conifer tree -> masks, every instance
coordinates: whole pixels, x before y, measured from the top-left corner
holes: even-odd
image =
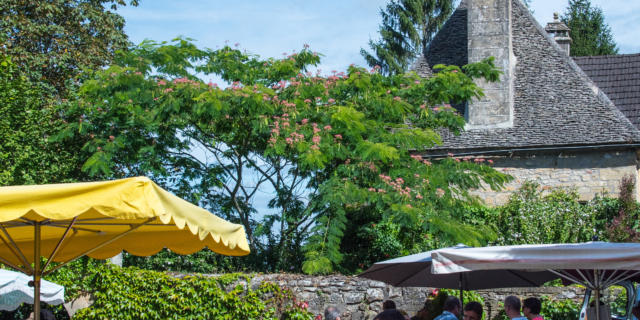
[[[427,46],[437,32],[453,11],[453,0],[392,0],[381,13],[382,21],[379,31],[381,37],[378,41],[370,40],[369,45],[371,52],[361,49],[361,53],[370,66],[380,66],[383,73],[388,74],[398,74],[406,71],[412,62],[418,55],[423,54]]]
[[[561,20],[571,29],[570,34],[572,40],[570,56],[589,56],[617,54],[618,50],[610,28],[604,21],[604,15],[601,8],[591,6],[590,0],[569,0],[569,4],[565,13]]]

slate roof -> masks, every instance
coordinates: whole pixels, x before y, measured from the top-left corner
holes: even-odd
[[[516,58],[514,105],[514,127],[506,128],[468,130],[457,136],[447,132],[442,133],[444,144],[425,153],[438,153],[445,150],[457,153],[473,150],[486,150],[528,148],[545,148],[624,144],[640,142],[640,132],[613,104],[566,53],[549,37],[520,0],[512,0],[512,35],[513,51]],[[434,39],[427,49],[426,58],[431,67],[438,63],[464,65],[467,60],[467,17],[466,0],[462,2]]]
[[[623,54],[621,55],[593,56],[581,57],[574,57],[574,60],[616,106],[637,128],[640,128],[640,54]]]

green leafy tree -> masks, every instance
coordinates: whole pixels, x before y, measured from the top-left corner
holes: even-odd
[[[58,116],[47,89],[37,82],[31,82],[25,74],[7,57],[0,54],[0,121],[0,185],[13,185],[47,183],[66,181],[71,177],[77,177],[83,175],[80,170],[81,160],[63,144],[50,142],[47,138],[64,124]]]
[[[126,49],[129,44],[123,30],[124,18],[104,7],[109,5],[111,10],[115,10],[118,5],[126,5],[125,0],[0,0],[0,38],[2,42],[0,53],[11,57],[14,63],[27,72],[32,80],[41,81],[52,86],[61,93],[66,91],[67,82],[78,76],[83,68],[97,69],[110,63],[116,50]],[[131,5],[137,5],[138,0],[131,0]]]
[[[479,245],[490,237],[483,229],[457,223],[462,204],[476,200],[467,192],[484,182],[496,189],[509,179],[486,165],[452,159],[424,159],[411,152],[441,143],[436,129],[462,130],[464,121],[449,105],[483,95],[473,79],[481,77],[495,82],[499,74],[491,59],[464,67],[438,66],[439,72],[434,78],[422,79],[415,74],[388,76],[353,66],[346,72],[323,76],[305,71],[319,62],[319,56],[307,48],[282,59],[263,59],[229,47],[216,50],[200,49],[182,38],[170,43],[145,42],[121,56],[116,65],[97,73],[96,78],[85,82],[80,91],[82,100],[64,109],[69,126],[55,138],[62,140],[79,135],[88,140],[82,150],[91,156],[83,167],[88,173],[121,176],[140,174],[150,175],[177,193],[245,226],[253,252],[251,268],[262,270],[303,270],[312,273],[330,272],[336,267],[353,272],[356,267],[342,264],[344,256],[352,247],[341,245],[344,238],[359,234],[372,224],[387,224],[403,251],[390,252],[395,255],[425,249],[435,237],[442,243],[463,242]],[[270,190],[269,205],[275,213],[258,213],[255,204],[256,194]],[[198,80],[196,73],[217,75],[229,83],[224,89]],[[348,224],[353,218],[367,223]]]
[[[406,72],[417,56],[423,54],[428,44],[436,33],[453,12],[453,0],[392,0],[387,5],[385,9],[380,11],[382,22],[379,29],[380,39],[376,41],[370,39],[369,44],[371,52],[361,49],[362,55],[371,67],[380,66],[383,73],[388,74],[396,74]]]
[[[570,54],[573,56],[587,56],[608,55],[617,54],[618,50],[611,31],[610,27],[606,24],[603,12],[600,8],[591,6],[590,0],[569,0],[569,4],[564,14],[561,19],[570,29],[570,34],[572,41]]]

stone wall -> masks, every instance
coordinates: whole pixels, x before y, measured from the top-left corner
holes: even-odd
[[[262,282],[266,281],[273,282],[283,287],[291,289],[297,299],[309,302],[310,311],[315,314],[321,314],[327,306],[337,306],[343,315],[340,319],[347,320],[373,319],[376,314],[382,310],[382,302],[387,299],[394,300],[398,308],[406,311],[412,316],[421,308],[432,289],[428,288],[398,288],[379,282],[356,277],[333,275],[335,276],[309,276],[294,274],[269,274],[265,275],[257,275],[252,278],[251,286],[256,287]],[[580,303],[583,293],[583,289],[572,287],[546,287],[542,288],[521,288],[486,290],[477,291],[485,300],[485,311],[493,315],[500,311],[500,304],[507,295],[514,295],[522,297],[541,296],[545,295],[557,299],[572,299]]]
[[[514,179],[501,191],[496,192],[489,189],[475,191],[475,194],[483,198],[488,205],[500,205],[506,203],[511,193],[519,188],[524,181],[533,181],[539,183],[543,188],[548,189],[558,187],[577,190],[581,200],[591,200],[595,195],[604,193],[616,197],[618,193],[621,179],[626,175],[631,175],[636,178],[636,186],[638,173],[637,168],[638,161],[635,151],[617,151],[603,152],[591,151],[593,152],[560,153],[556,152],[542,153],[533,153],[491,158],[497,170],[512,175]]]

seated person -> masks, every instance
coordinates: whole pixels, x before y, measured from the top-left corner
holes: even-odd
[[[481,320],[482,318],[483,310],[482,305],[478,302],[473,301],[468,303],[464,306],[463,316],[463,320]]]
[[[373,320],[406,320],[405,316],[399,311],[396,309],[387,309],[378,314]]]
[[[519,298],[515,296],[507,296],[504,301],[504,307],[505,313],[509,319],[514,320],[527,320],[527,318],[523,317],[521,314],[521,302]]]
[[[541,303],[540,299],[533,297],[529,298],[528,298],[523,301],[523,313],[525,317],[529,320],[544,320],[544,318],[540,315],[541,307]]]

